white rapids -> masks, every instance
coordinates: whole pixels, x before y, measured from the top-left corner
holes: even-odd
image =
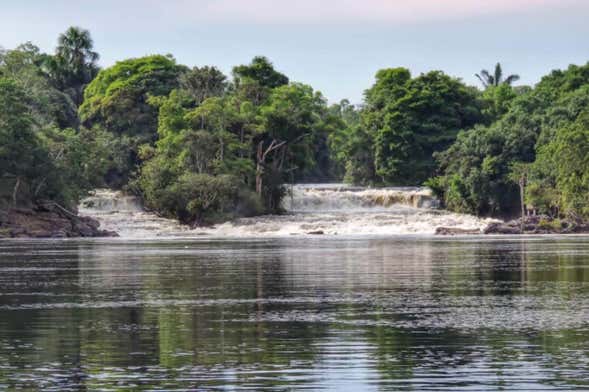
[[[284,215],[270,215],[238,219],[211,227],[192,229],[144,210],[137,198],[108,190],[96,190],[93,195],[83,201],[79,209],[82,215],[91,216],[100,221],[102,229],[117,231],[122,237],[146,238],[151,237],[191,237],[204,235],[214,237],[274,237],[317,234],[353,236],[364,235],[393,235],[434,234],[437,227],[444,227],[482,231],[492,220],[437,209],[439,203],[427,188],[394,187],[390,188],[370,188],[354,187],[341,184],[302,184],[292,186],[283,206],[286,211]]]
[[[163,218],[144,210],[141,201],[138,197],[126,195],[121,192],[107,189],[98,189],[93,191],[90,196],[82,200],[78,210],[80,215],[93,217],[99,221],[101,229],[117,232],[122,237],[145,238],[157,236],[183,236],[189,234],[189,228],[180,224],[174,220]]]

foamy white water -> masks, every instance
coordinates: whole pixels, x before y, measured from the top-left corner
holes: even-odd
[[[107,189],[96,189],[92,195],[82,200],[79,209],[79,215],[90,216],[99,221],[102,229],[113,231],[117,232],[121,237],[134,238],[143,238],[163,236],[184,236],[190,232],[189,228],[173,220],[160,217],[153,213],[145,211],[138,197],[126,195],[119,191],[115,191]]]
[[[108,190],[96,190],[94,195],[84,200],[80,207],[80,213],[98,219],[104,229],[117,231],[122,237],[142,238],[163,236],[184,237],[203,235],[219,237],[263,237],[317,234],[334,235],[383,235],[434,234],[438,226],[482,231],[492,220],[436,209],[439,203],[427,188],[416,188],[402,187],[376,189],[348,186],[341,184],[302,184],[293,186],[289,196],[283,201],[286,214],[243,218],[206,228],[191,229],[176,222],[145,211],[137,198]]]
[[[482,230],[490,221],[472,216],[452,213],[434,208],[440,204],[427,188],[415,188],[403,187],[374,189],[334,184],[294,185],[289,197],[285,199],[284,206],[288,213],[280,216],[273,215],[251,218],[244,218],[222,224],[204,231],[208,234],[223,236],[234,236],[238,237],[249,236],[271,235],[281,236],[320,233],[328,235],[391,235],[414,234],[434,234],[437,227],[442,226],[473,230]]]

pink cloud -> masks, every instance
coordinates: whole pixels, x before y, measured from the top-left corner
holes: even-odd
[[[181,0],[165,2],[167,6],[176,7],[187,16],[186,7],[193,8],[196,19],[220,22],[245,22],[278,24],[283,23],[293,24],[304,23],[402,22],[411,22],[433,20],[444,20],[472,16],[541,9],[560,8],[570,6],[587,6],[588,1],[582,0],[293,0],[289,1],[277,0],[210,0],[198,2]]]

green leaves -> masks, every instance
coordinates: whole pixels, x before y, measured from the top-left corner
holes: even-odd
[[[84,102],[80,108],[80,116],[85,126],[99,125],[111,132],[121,134],[144,135],[148,138],[155,134],[157,127],[157,110],[148,104],[148,96],[155,96],[166,95],[178,85],[178,79],[182,68],[176,65],[175,61],[165,56],[154,55],[145,57],[117,62],[114,66],[101,71],[85,90]]]
[[[486,70],[482,70],[479,74],[475,74],[486,90],[488,88],[497,87],[503,85],[511,86],[512,84],[520,79],[519,75],[513,74],[503,79],[503,71],[500,63],[496,63],[493,74]]]
[[[505,85],[490,87],[483,94],[486,103],[485,112],[492,118],[500,118],[488,126],[479,126],[460,134],[456,142],[447,150],[437,155],[442,175],[429,183],[434,183],[436,192],[443,197],[448,208],[471,213],[497,215],[513,215],[520,207],[518,186],[521,178],[526,178],[525,203],[538,212],[555,216],[563,213],[589,217],[589,178],[586,173],[589,162],[589,148],[587,130],[589,126],[585,113],[589,104],[589,65],[581,67],[571,66],[567,71],[554,71],[543,79],[535,88],[519,93]]]
[[[80,117],[84,126],[91,129],[96,128],[104,129],[117,137],[125,141],[126,149],[119,150],[122,155],[113,159],[125,164],[113,166],[108,181],[110,186],[120,187],[126,184],[131,177],[136,165],[140,163],[138,159],[139,146],[146,143],[154,143],[158,137],[158,101],[155,97],[168,95],[172,90],[178,86],[178,78],[185,68],[178,66],[172,58],[158,55],[144,57],[117,62],[114,66],[101,71],[85,90],[84,101],[79,110]],[[166,132],[166,127],[161,125],[161,132]]]
[[[435,163],[431,157],[434,153],[445,149],[453,142],[461,129],[472,126],[481,119],[480,105],[475,92],[457,80],[453,79],[438,71],[429,72],[413,79],[407,69],[398,68],[378,71],[375,85],[366,92],[366,108],[362,113],[363,125],[373,136],[374,165],[376,174],[380,182],[387,184],[410,185],[419,185],[434,173]]]
[[[91,135],[71,129],[60,130],[49,124],[35,121],[31,112],[36,102],[16,81],[0,77],[0,179],[7,181],[14,187],[14,194],[9,196],[5,193],[0,193],[0,207],[10,204],[30,204],[42,199],[54,200],[67,207],[74,207],[80,195],[94,185],[103,174],[104,157],[106,154],[107,142],[96,135]]]

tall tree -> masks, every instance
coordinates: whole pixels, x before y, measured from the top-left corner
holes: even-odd
[[[258,56],[254,58],[250,64],[237,66],[233,68],[233,76],[236,89],[244,99],[252,101],[256,105],[261,105],[265,99],[269,96],[271,90],[289,83],[288,77],[281,73],[275,70],[273,65],[266,57]]]
[[[313,91],[312,87],[298,83],[293,83],[288,85],[281,86],[273,90],[265,105],[261,109],[260,117],[261,123],[259,128],[260,134],[256,141],[256,191],[270,211],[279,210],[283,190],[282,185],[288,174],[295,171],[302,173],[310,166],[314,166],[318,138],[325,128],[322,118],[327,109],[327,105],[321,93]]]
[[[99,69],[97,63],[99,57],[98,53],[93,51],[93,41],[89,31],[78,27],[71,27],[58,37],[58,45],[54,55],[47,60],[46,70],[57,88],[68,94],[76,105],[80,106],[83,100],[83,92],[85,87],[97,74]]]
[[[31,107],[33,116],[38,123],[51,123],[61,128],[70,127],[76,127],[78,123],[77,108],[68,95],[54,87],[43,70],[43,65],[49,56],[40,52],[39,48],[29,42],[10,50],[0,52],[0,74],[17,82],[30,96],[34,97]]]
[[[39,172],[43,167],[43,151],[34,130],[34,122],[29,109],[30,98],[26,94],[25,90],[14,81],[6,78],[0,78],[0,178],[3,182],[12,181],[11,201],[14,206],[18,203],[21,189],[25,187],[31,188],[31,181],[39,177]],[[6,199],[7,194],[1,195]]]
[[[154,55],[117,62],[114,66],[102,70],[84,91],[85,99],[79,110],[80,118],[83,125],[89,128],[101,128],[115,135],[120,142],[117,152],[113,151],[113,168],[109,172],[106,179],[108,184],[115,187],[124,185],[139,162],[138,155],[139,145],[146,143],[152,143],[157,140],[158,110],[148,102],[149,96],[165,96],[178,86],[178,78],[187,68],[177,65],[173,58],[160,55]]]
[[[379,181],[385,184],[410,185],[419,185],[433,174],[436,166],[432,156],[434,152],[443,151],[454,142],[459,131],[473,125],[481,120],[480,104],[475,90],[466,86],[458,79],[452,78],[439,71],[434,71],[412,78],[408,70],[400,68],[378,71],[375,85],[366,91],[366,107],[362,114],[363,124],[369,132],[374,135],[374,164]]]
[[[502,68],[500,63],[497,63],[494,70],[493,75],[487,70],[483,69],[479,74],[474,74],[481,82],[485,89],[493,86],[507,85],[511,85],[520,79],[520,75],[514,74],[510,75],[504,78]]]
[[[180,88],[184,90],[195,100],[197,105],[201,104],[205,99],[212,97],[218,97],[223,95],[228,85],[226,76],[218,69],[215,67],[205,66],[203,67],[195,67],[184,73],[180,77]]]

